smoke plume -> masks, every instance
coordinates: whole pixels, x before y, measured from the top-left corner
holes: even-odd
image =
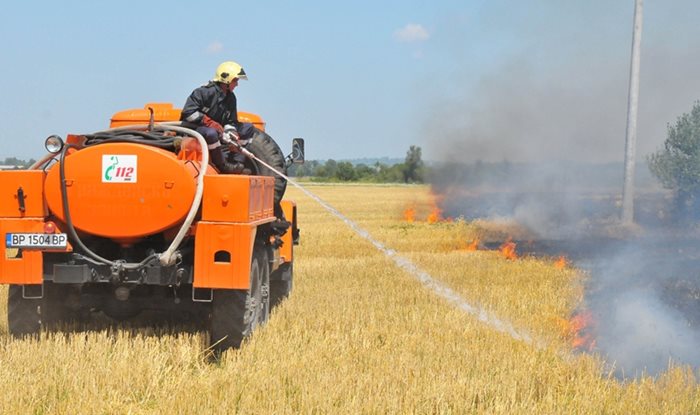
[[[431,180],[434,191],[441,196],[443,212],[448,216],[475,219],[513,218],[550,246],[557,245],[591,275],[584,304],[596,320],[596,348],[621,376],[660,373],[672,362],[700,366],[698,347],[700,336],[700,258],[694,247],[700,245],[700,236],[690,228],[673,227],[669,205],[670,195],[656,184],[643,163],[638,164],[636,208],[637,237],[618,233],[623,166],[631,34],[631,9],[629,19],[617,24],[629,24],[625,43],[593,34],[570,43],[572,33],[564,33],[561,43],[550,33],[546,38],[527,32],[523,54],[510,55],[475,82],[466,82],[473,74],[454,79],[458,86],[432,101],[423,128],[427,158],[434,160]],[[680,47],[668,38],[669,34],[652,29],[643,40],[641,87],[637,153],[639,161],[662,145],[668,124],[687,111],[700,96],[700,57],[686,52],[698,48],[695,40]]]

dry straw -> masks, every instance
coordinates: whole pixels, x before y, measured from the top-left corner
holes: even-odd
[[[560,356],[572,340],[561,326],[578,304],[583,276],[570,267],[557,268],[552,261],[529,258],[507,261],[498,252],[460,250],[464,241],[490,238],[481,228],[463,221],[425,223],[431,208],[430,194],[425,187],[349,186],[317,186],[312,190],[384,245],[436,279],[461,298],[546,341],[547,346],[539,349],[495,329],[426,289],[422,283],[316,203],[293,188],[288,193],[298,200],[302,241],[296,252],[294,293],[274,313],[268,324],[256,332],[241,350],[227,353],[219,364],[208,364],[203,352],[205,335],[174,331],[134,330],[103,330],[84,333],[44,334],[39,341],[10,339],[5,320],[0,323],[0,413],[94,414],[135,413],[264,413],[287,414],[310,413],[501,413],[514,414],[609,413],[699,413],[700,401],[695,376],[689,368],[673,367],[657,379],[645,377],[624,384],[606,375],[597,356],[579,355],[569,359]],[[412,204],[417,209],[414,223],[403,221],[403,210]],[[1,313],[5,314],[5,288],[0,291]]]

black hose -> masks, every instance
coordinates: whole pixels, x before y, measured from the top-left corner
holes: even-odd
[[[150,132],[135,130],[124,130],[120,131],[99,132],[94,134],[84,135],[87,139],[85,145],[88,146],[102,144],[110,142],[127,142],[152,146],[169,150],[175,150],[175,143],[176,137],[168,136],[161,134],[156,134]]]
[[[88,139],[85,145],[89,146],[108,143],[124,142],[131,143],[147,145],[168,150],[175,150],[175,144],[174,140],[155,142],[150,141],[142,139],[129,137],[110,137],[108,138],[98,138]]]
[[[112,136],[121,136],[134,135],[139,136],[145,139],[156,141],[166,140],[172,138],[172,136],[167,136],[162,133],[158,134],[150,132],[135,130],[125,130],[121,131],[117,131],[97,133],[93,135]]]

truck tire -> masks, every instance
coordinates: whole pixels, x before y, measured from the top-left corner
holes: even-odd
[[[41,326],[41,311],[42,299],[27,299],[23,298],[23,287],[20,285],[10,285],[8,295],[8,326],[10,334],[16,338],[20,338],[28,336],[34,336],[39,333]]]
[[[289,262],[281,265],[273,274],[270,279],[270,308],[273,309],[279,305],[283,300],[289,296],[293,288],[293,263]]]
[[[256,245],[251,262],[250,277],[250,290],[234,290],[222,289],[214,290],[212,304],[210,335],[211,346],[214,352],[219,354],[231,348],[239,348],[243,340],[251,334],[256,327],[265,323],[269,316],[269,269],[267,265],[267,257],[266,250]]]
[[[255,129],[251,140],[246,149],[278,171],[286,175],[286,167],[285,156],[277,143],[268,134],[261,130]],[[276,174],[270,169],[260,163],[253,161],[255,166],[254,173],[258,175],[267,176],[271,176],[275,178],[275,203],[277,204],[281,201],[286,189],[287,181]]]
[[[56,328],[65,325],[75,318],[75,313],[67,306],[67,302],[70,295],[70,287],[64,284],[54,284],[50,282],[44,282],[44,296],[41,309],[42,325],[49,328]]]

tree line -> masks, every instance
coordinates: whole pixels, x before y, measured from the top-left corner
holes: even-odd
[[[288,170],[289,177],[303,177],[308,178],[312,181],[326,181],[349,182],[353,181],[377,183],[423,183],[426,175],[426,167],[422,159],[422,151],[420,147],[411,145],[407,153],[404,162],[391,165],[377,162],[371,165],[363,164],[354,164],[348,161],[338,161],[331,159],[325,161],[311,160],[301,165],[292,165]]]
[[[406,154],[404,162],[391,165],[377,162],[371,165],[363,164],[354,164],[348,161],[338,161],[331,159],[325,161],[311,160],[301,165],[292,165],[288,170],[288,176],[293,177],[304,177],[314,181],[327,181],[350,182],[355,181],[377,183],[424,183],[426,175],[426,167],[422,159],[422,151],[420,147],[411,145]],[[0,163],[7,168],[25,168],[35,163],[34,158],[27,161],[12,157],[7,157]]]
[[[15,157],[6,157],[4,160],[0,161],[0,165],[4,166],[7,168],[11,168],[20,169],[25,168],[34,164],[36,160],[32,159],[27,161],[19,159]]]

